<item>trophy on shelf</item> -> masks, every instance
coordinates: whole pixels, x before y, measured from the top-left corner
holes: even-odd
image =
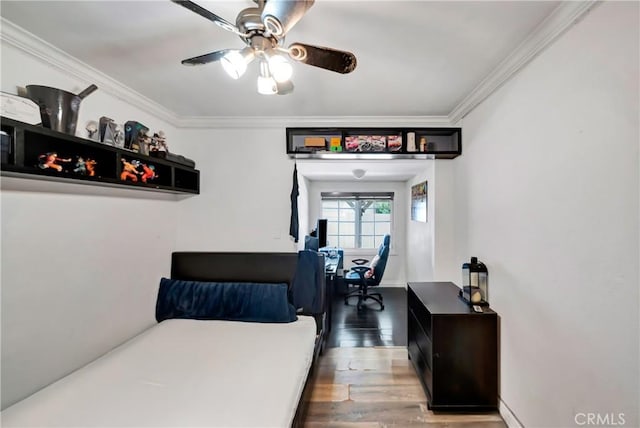
[[[100,118],[99,126],[100,136],[100,141],[105,144],[115,146],[115,134],[117,126],[113,119],[108,118],[104,116]]]

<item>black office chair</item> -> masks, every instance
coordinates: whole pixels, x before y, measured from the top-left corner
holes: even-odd
[[[357,265],[353,267],[344,275],[344,280],[347,285],[358,286],[358,289],[349,293],[345,297],[345,304],[349,304],[349,298],[358,297],[357,309],[360,310],[364,307],[366,300],[370,299],[375,301],[381,305],[380,310],[384,310],[383,299],[381,293],[368,293],[369,287],[379,286],[386,267],[390,249],[390,235],[385,235],[381,244],[378,249],[377,257],[373,258],[370,265],[365,266],[366,263],[370,263],[367,259],[356,259],[351,261]],[[367,273],[373,266],[373,273],[369,278]]]

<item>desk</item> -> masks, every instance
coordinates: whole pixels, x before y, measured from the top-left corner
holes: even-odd
[[[326,287],[327,315],[327,333],[331,332],[332,316],[332,307],[334,291],[336,283],[336,278],[342,274],[343,266],[343,253],[342,249],[332,248],[324,248],[319,251],[325,252],[325,265]]]

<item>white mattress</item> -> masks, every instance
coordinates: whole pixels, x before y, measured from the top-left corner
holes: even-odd
[[[291,425],[312,361],[316,327],[312,317],[299,316],[297,322],[281,324],[250,323],[225,321],[167,320],[153,327],[97,360],[3,411],[1,417],[2,427],[30,426],[85,427],[285,427]]]

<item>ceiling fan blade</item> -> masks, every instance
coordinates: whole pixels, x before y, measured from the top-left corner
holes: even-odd
[[[290,57],[295,60],[306,64],[343,74],[351,73],[356,68],[357,62],[356,57],[352,53],[324,47],[308,45],[299,43],[293,43],[288,49]]]
[[[304,15],[313,4],[315,0],[267,0],[261,15],[261,19],[268,31],[276,36],[281,37],[285,35]]]
[[[232,32],[238,35],[242,36],[246,36],[246,34],[242,33],[235,25],[228,21],[224,19],[205,9],[193,2],[188,0],[170,0],[173,2],[184,7],[189,10],[213,22],[224,29]]]
[[[180,61],[184,65],[201,65],[220,60],[223,57],[229,52],[229,49],[225,49],[194,57]]]
[[[293,92],[294,86],[292,82],[290,81],[286,81],[281,83],[280,82],[276,82],[277,94],[280,95],[286,95],[292,92]]]

